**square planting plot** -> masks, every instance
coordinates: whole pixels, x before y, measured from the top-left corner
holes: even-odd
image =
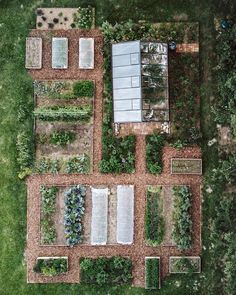
[[[160,289],[161,286],[160,281],[160,257],[145,257],[145,288],[148,289]]]
[[[67,69],[68,67],[68,39],[59,37],[60,38],[55,37],[53,38],[52,39],[52,68],[55,69]]]
[[[194,174],[201,175],[202,173],[202,159],[197,159],[179,158],[172,158],[171,161],[171,173],[174,174]]]
[[[25,67],[28,69],[41,69],[42,67],[42,38],[30,37],[28,38],[26,38],[26,50]]]
[[[197,256],[190,256],[174,257],[174,256],[169,258],[169,272],[174,274],[177,273],[200,273],[201,271],[201,258]]]
[[[79,68],[82,69],[94,69],[94,38],[80,38],[79,41]]]
[[[35,119],[36,153],[36,173],[87,173],[91,171],[93,159],[93,107],[94,85],[94,81],[82,81],[63,80],[59,81],[34,81],[35,102],[36,106],[34,113]]]
[[[62,257],[64,256],[60,257],[38,257],[35,264],[34,268],[34,272],[40,275],[47,276],[51,277],[66,274],[64,273],[68,272],[69,267],[68,264],[68,257]]]

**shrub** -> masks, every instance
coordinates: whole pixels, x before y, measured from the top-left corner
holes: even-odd
[[[88,8],[79,8],[78,12],[75,14],[74,15],[73,21],[77,26],[78,28],[83,29],[90,29],[92,27],[93,23],[93,11],[91,7],[89,5]]]
[[[190,211],[191,203],[191,194],[190,190],[188,186],[174,186],[173,188],[174,200],[174,204],[173,223],[174,221],[172,236],[177,246],[180,250],[186,250],[190,248],[192,243],[192,223]]]
[[[164,135],[160,134],[152,134],[154,135],[150,135],[146,136],[146,163],[148,172],[149,172],[156,175],[161,173],[163,168],[162,165],[162,158],[164,143],[165,145]]]
[[[145,261],[145,285],[147,289],[156,289],[160,288],[159,279],[160,281],[159,272],[159,259],[157,258],[147,258]]]
[[[149,244],[153,246],[161,245],[159,244],[163,241],[164,235],[164,219],[161,212],[160,205],[160,197],[161,189],[160,187],[154,190],[153,187],[151,191],[150,187],[147,191],[146,207],[145,214],[145,238],[148,244]]]
[[[44,121],[76,121],[87,122],[90,120],[92,113],[92,106],[90,105],[85,105],[81,106],[61,106],[43,107],[39,107],[35,109],[34,114],[37,119]]]
[[[86,154],[82,154],[82,155],[75,157],[69,159],[66,164],[66,173],[88,173],[90,169],[90,159],[88,155]]]
[[[17,162],[19,166],[21,171],[25,171],[24,170],[29,168],[32,167],[33,163],[33,149],[30,136],[27,132],[23,131],[21,132],[19,132],[17,136],[16,146],[18,155],[17,156]]]
[[[106,284],[124,284],[131,283],[132,277],[132,261],[129,259],[121,257],[117,257],[107,258],[101,257],[96,259],[86,258],[82,258],[80,261],[80,274],[82,283],[103,285]]]
[[[84,186],[78,185],[73,187],[72,187],[67,191],[65,193],[65,213],[64,217],[65,233],[67,244],[72,247],[73,246],[77,244],[82,242],[83,238],[83,231],[82,218],[84,214],[85,210],[84,204],[85,204],[86,189]]]
[[[73,86],[73,90],[74,96],[79,97],[93,97],[94,95],[94,82],[92,81],[86,80],[84,81],[79,81],[74,83]]]
[[[67,272],[68,270],[67,261],[69,261],[65,258],[49,258],[45,259],[41,258],[38,258],[34,267],[34,272],[45,275],[46,276],[53,276],[62,274]]]
[[[50,135],[50,143],[56,145],[64,146],[71,143],[75,140],[76,136],[77,135],[73,132],[67,131],[56,131],[51,134]]]

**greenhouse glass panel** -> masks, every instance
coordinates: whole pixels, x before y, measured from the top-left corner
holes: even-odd
[[[52,38],[52,68],[55,69],[64,69],[68,68],[68,39],[66,38]]]
[[[94,69],[94,38],[80,38],[79,41],[79,68],[82,69]]]

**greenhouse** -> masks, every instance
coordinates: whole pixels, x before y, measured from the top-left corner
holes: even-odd
[[[124,244],[132,244],[133,242],[133,238],[134,216],[134,186],[130,185],[118,185],[117,188],[117,243]]]
[[[113,97],[114,119],[114,123],[135,122],[155,121],[162,122],[169,121],[169,105],[168,82],[168,47],[166,43],[134,41],[129,41],[112,45],[112,64],[113,86]]]
[[[92,211],[91,232],[91,244],[94,245],[105,245],[107,242],[107,238],[108,208],[108,188],[92,188]]]
[[[52,68],[55,69],[67,69],[68,67],[68,39],[66,38],[52,38]]]

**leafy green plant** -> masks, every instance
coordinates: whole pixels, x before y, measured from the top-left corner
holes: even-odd
[[[158,187],[158,188],[154,190],[154,188],[148,188],[147,193],[146,200],[145,221],[145,238],[148,244],[154,246],[158,246],[163,241],[164,235],[164,219],[160,208],[161,204],[160,205],[161,200],[160,199],[161,187]]]
[[[81,29],[91,29],[91,28],[93,24],[93,12],[92,7],[88,6],[87,8],[81,8],[81,6],[78,10],[78,12],[73,15],[73,22],[75,25],[77,27]]]
[[[54,276],[66,273],[68,270],[68,260],[65,258],[38,258],[34,267],[34,272],[47,276]]]
[[[44,121],[75,121],[88,122],[90,119],[92,115],[92,106],[90,105],[83,105],[81,106],[60,106],[44,107],[40,107],[36,108],[34,112],[34,116],[38,119]]]
[[[88,173],[90,168],[90,159],[88,155],[86,154],[82,154],[82,155],[75,157],[69,159],[66,164],[66,173]]]
[[[190,248],[192,243],[192,221],[190,212],[191,202],[191,194],[190,190],[188,186],[174,186],[173,189],[174,198],[174,202],[173,223],[174,221],[172,236],[177,246],[180,250],[186,250]]]
[[[94,83],[93,81],[85,80],[83,81],[78,81],[73,84],[73,92],[76,97],[93,97],[94,95]]]
[[[148,172],[149,172],[156,175],[161,173],[163,168],[162,167],[162,156],[164,144],[165,144],[164,135],[160,134],[154,134],[152,135],[147,135],[146,138],[146,164]]]
[[[61,167],[60,163],[58,159],[53,159],[42,157],[42,158],[37,161],[36,160],[35,169],[36,173],[42,174],[43,173],[52,173],[56,174],[57,173],[60,171]]]
[[[159,272],[159,259],[157,258],[146,258],[145,263],[145,279],[146,283],[145,284],[147,289],[158,289],[160,288],[159,279],[160,281]]]
[[[174,257],[176,258],[171,258],[170,262],[170,266],[171,272],[182,273],[190,273],[199,272],[200,270],[200,260],[196,258],[186,257]]]
[[[16,146],[18,154],[17,157],[17,162],[20,168],[21,172],[22,172],[32,167],[33,163],[33,149],[31,141],[31,139],[28,133],[24,131],[20,132],[19,132],[17,136]]]
[[[77,135],[73,132],[69,131],[56,131],[50,134],[50,143],[54,145],[64,146],[71,143],[75,140],[76,136]]]
[[[65,211],[64,216],[65,234],[66,240],[68,245],[72,247],[78,243],[82,243],[83,239],[83,229],[82,220],[85,210],[85,206],[84,208],[85,203],[86,189],[84,186],[78,185],[73,187],[72,187],[68,190],[65,193]]]
[[[109,258],[101,257],[96,259],[88,258],[82,258],[80,261],[80,274],[82,283],[103,285],[106,284],[124,284],[131,283],[132,277],[132,261],[129,259],[121,257],[115,257]]]

